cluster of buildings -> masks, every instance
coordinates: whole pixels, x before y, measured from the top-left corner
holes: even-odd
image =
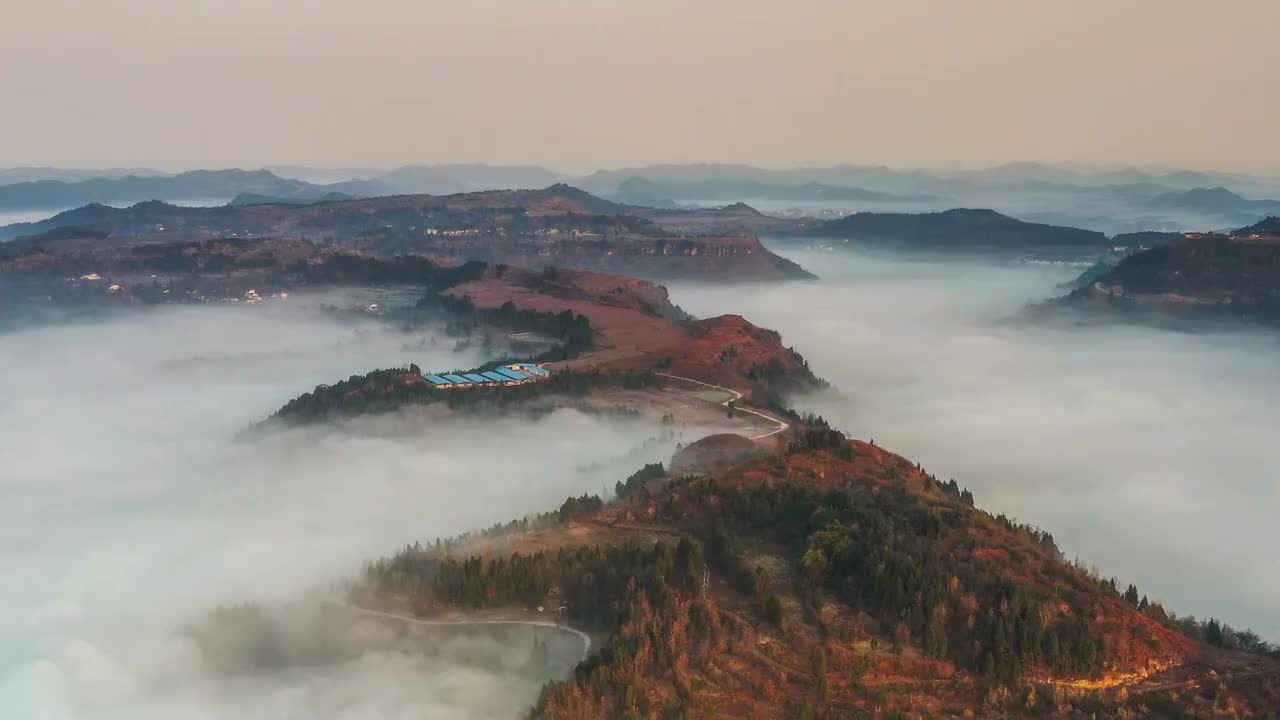
[[[550,371],[532,363],[518,363],[495,368],[494,370],[480,373],[437,375],[424,374],[423,378],[436,387],[442,389],[449,389],[465,387],[509,385],[516,385],[534,382],[545,379],[551,375]]]
[[[249,289],[243,294],[242,301],[251,304],[257,304],[267,299],[255,290],[257,289]],[[288,299],[288,292],[271,292],[270,299]],[[238,298],[229,298],[230,301],[234,302],[238,301]],[[168,293],[168,289],[164,292]]]
[[[482,232],[478,229],[451,229],[425,228],[425,234],[429,236],[471,236],[478,235]]]
[[[602,237],[603,234],[574,228],[563,231],[559,228],[539,228],[534,230],[533,235],[550,236],[559,235],[563,232],[575,237]]]

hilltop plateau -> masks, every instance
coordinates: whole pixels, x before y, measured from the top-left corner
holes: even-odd
[[[770,252],[750,233],[779,223],[742,208],[702,211],[660,211],[619,205],[562,184],[540,190],[490,191],[444,196],[417,195],[327,200],[308,204],[247,202],[215,207],[181,207],[160,202],[143,202],[124,209],[95,204],[65,212],[45,221],[0,227],[0,239],[35,236],[60,228],[73,227],[140,242],[205,240],[219,238],[256,239],[264,238],[305,239],[335,248],[360,251],[378,257],[412,254],[453,261],[477,260],[542,268],[551,265],[601,271],[619,271],[650,278],[702,279],[721,282],[807,278],[812,276],[793,263]]]
[[[564,395],[579,397],[641,391],[662,394],[671,386],[683,387],[685,396],[710,390],[717,395],[712,405],[741,401],[769,408],[781,408],[781,395],[823,387],[797,352],[784,346],[779,335],[733,315],[699,320],[692,318],[671,303],[664,287],[630,277],[561,269],[540,270],[474,263],[452,270],[438,270],[407,322],[442,325],[457,333],[539,334],[557,344],[534,358],[555,373],[549,381],[516,388],[437,389],[424,382],[421,372],[410,369],[377,370],[339,385],[318,387],[282,408],[275,418],[287,422],[309,422],[415,406],[444,404],[451,408],[529,405]],[[749,425],[763,420],[769,429],[786,424],[770,414],[743,409]],[[672,398],[639,401],[633,396],[631,406],[645,405],[660,409]]]

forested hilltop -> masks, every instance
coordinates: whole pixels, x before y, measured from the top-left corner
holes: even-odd
[[[676,379],[730,388],[761,408],[779,409],[782,395],[824,386],[797,352],[784,346],[780,335],[733,315],[697,321],[670,302],[665,288],[629,277],[552,268],[541,270],[473,263],[431,276],[414,311],[396,319],[411,326],[431,326],[461,338],[483,333],[536,334],[556,344],[530,357],[499,359],[461,373],[486,371],[513,359],[545,364],[552,373],[550,379],[529,385],[440,389],[429,384],[418,367],[382,369],[317,388],[296,398],[278,411],[274,419],[292,424],[315,422],[431,404],[455,410],[514,408],[553,397],[580,398],[599,393],[647,388]],[[428,374],[452,372],[442,368],[427,368]]]
[[[1105,311],[1109,316],[1182,325],[1193,321],[1238,320],[1280,326],[1280,220],[1270,218],[1253,226],[1242,228],[1229,235],[1211,234],[1187,236],[1174,243],[1152,248],[1130,255],[1060,301],[1061,305],[1083,309]]]
[[[938,212],[918,213],[854,213],[841,218],[810,225],[799,236],[843,240],[859,246],[912,252],[986,254],[1013,256],[1038,256],[1071,258],[1105,254],[1116,244],[1103,233],[1078,228],[1027,222],[987,209],[957,208]]]
[[[1177,617],[1138,590],[1066,562],[1050,533],[976,508],[970,492],[872,444],[848,440],[817,417],[799,418],[777,449],[726,469],[669,475],[662,467],[648,466],[619,485],[616,499],[571,498],[559,511],[456,540],[413,546],[372,564],[352,599],[359,604],[421,615],[476,610],[563,608],[563,620],[604,640],[566,681],[547,686],[531,718],[647,718],[1098,717],[1268,717],[1280,704],[1280,670],[1275,646],[1218,622]],[[727,443],[719,435],[692,446],[704,460]]]

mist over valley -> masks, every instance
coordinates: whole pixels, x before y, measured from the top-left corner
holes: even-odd
[[[596,492],[641,464],[669,458],[676,440],[652,443],[662,430],[639,421],[604,421],[567,410],[532,418],[471,419],[409,415],[362,418],[337,428],[296,429],[246,437],[245,431],[298,392],[370,367],[412,361],[441,371],[480,364],[479,348],[454,352],[455,339],[403,332],[378,320],[334,316],[321,308],[342,305],[345,295],[301,295],[269,305],[163,308],[92,323],[68,323],[0,335],[4,406],[0,413],[0,465],[4,465],[1,545],[9,576],[0,623],[0,707],[21,708],[25,717],[79,718],[324,716],[350,718],[426,712],[438,717],[509,717],[535,700],[541,678],[513,683],[480,666],[459,664],[448,651],[430,658],[419,649],[373,649],[337,666],[287,668],[260,677],[220,680],[192,642],[178,631],[218,607],[253,602],[269,607],[329,595],[371,559],[405,545],[453,535],[556,507],[568,495]],[[509,650],[521,663],[528,659],[530,640]]]
[[[1051,531],[1067,553],[1187,613],[1222,613],[1271,637],[1279,633],[1280,574],[1275,573],[1270,548],[1279,540],[1268,521],[1280,509],[1275,481],[1280,465],[1270,448],[1278,392],[1273,370],[1280,339],[1272,330],[1231,328],[1192,333],[1146,328],[1084,316],[1047,324],[1027,317],[1026,307],[1061,294],[1059,285],[1079,275],[1079,266],[903,256],[869,250],[803,249],[772,243],[787,258],[820,272],[820,280],[796,284],[726,288],[671,285],[672,298],[695,315],[737,311],[779,330],[787,342],[802,350],[816,373],[832,382],[832,389],[791,399],[797,408],[817,412],[842,429],[920,461],[927,470],[971,488],[980,503]]]
[[[1164,1],[781,3],[774,0],[391,2],[40,0],[0,11],[0,96],[10,100],[0,161],[0,720],[1095,720],[1280,719],[1280,455],[1280,157],[1276,137],[1279,4]]]

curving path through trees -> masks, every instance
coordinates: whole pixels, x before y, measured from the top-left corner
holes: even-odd
[[[582,660],[588,657],[591,646],[591,637],[584,632],[570,626],[547,621],[517,620],[431,620],[371,609],[343,603],[334,603],[339,607],[358,614],[403,622],[408,624],[431,627],[502,625],[522,625],[555,629],[578,637],[583,643]]]
[[[659,376],[692,383],[713,389],[730,393],[733,397],[719,404],[726,407],[731,403],[739,400],[744,396],[741,392],[725,387],[708,383],[690,378],[663,373],[655,373]],[[751,414],[762,418],[776,424],[776,428],[770,432],[748,438],[753,441],[769,437],[786,431],[790,427],[788,423],[761,412],[747,408],[735,406],[735,410]]]

